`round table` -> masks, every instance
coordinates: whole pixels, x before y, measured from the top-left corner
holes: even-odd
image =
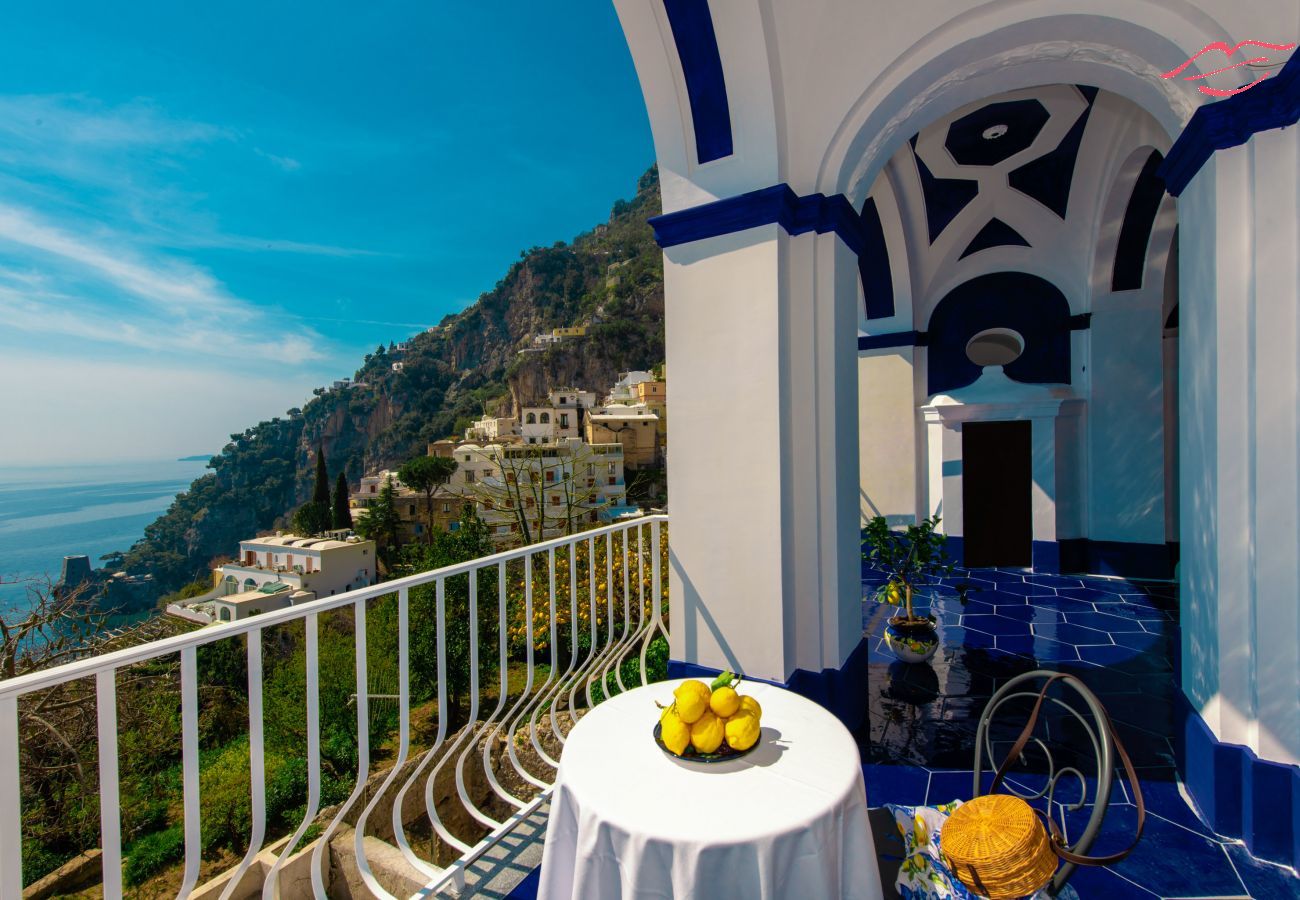
[[[679,898],[759,900],[837,898],[872,900],[883,897],[869,822],[859,753],[852,737],[839,720],[817,704],[786,690],[762,683],[742,682],[741,693],[753,695],[763,707],[761,743],[743,759],[711,764],[682,761],[663,753],[651,736],[659,714],[654,702],[670,703],[677,680],[634,689],[602,703],[584,716],[567,738],[552,798],[542,861],[540,900],[643,898]]]

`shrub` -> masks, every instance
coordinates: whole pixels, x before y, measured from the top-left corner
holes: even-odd
[[[152,833],[135,842],[127,855],[124,873],[126,884],[133,886],[139,885],[184,855],[184,842],[183,825],[177,824],[165,830]]]

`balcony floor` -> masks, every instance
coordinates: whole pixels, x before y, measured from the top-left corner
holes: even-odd
[[[870,805],[938,803],[970,798],[975,730],[988,699],[1009,677],[1038,668],[1067,671],[1080,677],[1101,698],[1136,766],[1149,813],[1143,839],[1129,858],[1110,868],[1077,870],[1070,882],[1083,899],[1222,897],[1289,898],[1300,896],[1300,880],[1293,871],[1254,860],[1242,844],[1217,836],[1205,826],[1179,790],[1173,748],[1177,655],[1179,651],[1176,586],[1087,577],[1039,575],[1021,570],[957,570],[918,605],[937,616],[942,646],[929,664],[908,665],[896,660],[882,641],[883,629],[896,608],[864,601],[864,629],[870,643],[869,718],[858,734]],[[1116,787],[1095,854],[1123,848],[1134,826],[1136,810],[1125,788]],[[888,897],[902,846],[888,817],[872,812]],[[867,596],[882,580],[869,574],[863,581]],[[956,588],[968,584],[964,606]],[[1021,786],[1037,788],[1029,774]]]
[[[991,695],[1010,677],[1039,668],[1075,673],[1101,698],[1136,766],[1149,813],[1143,839],[1131,856],[1113,867],[1077,870],[1069,882],[1081,899],[1250,898],[1265,900],[1300,898],[1300,878],[1291,870],[1253,859],[1243,844],[1213,834],[1179,790],[1173,748],[1177,656],[1179,645],[1177,587],[1167,584],[1078,576],[1039,575],[1021,570],[958,570],[916,606],[937,616],[942,647],[929,664],[909,665],[897,661],[883,643],[883,628],[895,609],[868,600],[863,603],[864,634],[869,641],[868,719],[857,733],[886,897],[896,897],[892,885],[902,849],[890,816],[880,808],[884,803],[937,804],[970,797],[974,741],[978,719]],[[1108,853],[1121,848],[1134,828],[1136,810],[1121,777],[1116,783],[1103,831],[1093,853]],[[536,896],[538,871],[534,870],[507,896],[521,900]],[[1067,814],[1067,827],[1082,827],[1086,812]],[[867,597],[882,580],[869,574],[862,583]],[[1016,776],[1021,788],[1037,788],[1034,774]],[[958,594],[959,585],[967,585],[964,606]]]

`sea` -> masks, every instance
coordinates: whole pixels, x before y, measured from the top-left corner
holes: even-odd
[[[0,468],[0,579],[6,582],[33,577],[58,580],[64,555],[88,555],[93,568],[101,566],[100,556],[116,551],[126,551],[143,535],[145,527],[167,510],[174,498],[206,470],[205,460],[181,460],[93,465]],[[26,585],[0,583],[0,609],[7,617],[30,605]]]

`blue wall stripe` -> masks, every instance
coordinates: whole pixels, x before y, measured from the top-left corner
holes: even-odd
[[[720,54],[707,0],[663,0],[681,65],[692,116],[698,162],[703,163],[729,156],[734,152],[728,100]]]
[[[849,655],[840,668],[830,668],[819,671],[796,669],[786,683],[746,675],[744,679],[786,688],[819,704],[836,716],[851,730],[859,728],[865,720],[868,706],[861,699],[867,695],[869,668],[868,664],[870,639],[864,637]],[[667,664],[668,679],[695,678],[709,682],[722,670],[683,661],[670,659]]]
[[[1244,92],[1198,108],[1156,173],[1164,182],[1169,193],[1178,197],[1214,152],[1243,144],[1257,132],[1295,125],[1300,119],[1300,54],[1294,54],[1277,75]]]
[[[663,248],[733,233],[769,224],[778,224],[791,235],[834,232],[856,256],[862,254],[865,244],[862,221],[847,199],[841,195],[827,197],[821,194],[800,197],[785,183],[651,218],[649,218],[657,242]]]
[[[869,197],[865,202],[860,217],[864,248],[859,257],[859,272],[864,294],[866,319],[891,318],[895,313],[891,271],[883,228],[874,199]]]
[[[926,346],[926,336],[924,332],[911,331],[871,335],[858,335],[858,351],[914,346]]]
[[[1262,759],[1248,747],[1219,741],[1180,689],[1176,697],[1175,713],[1180,723],[1175,739],[1176,761],[1183,781],[1207,824],[1221,836],[1242,839],[1253,856],[1285,866],[1300,865],[1300,768]]]

